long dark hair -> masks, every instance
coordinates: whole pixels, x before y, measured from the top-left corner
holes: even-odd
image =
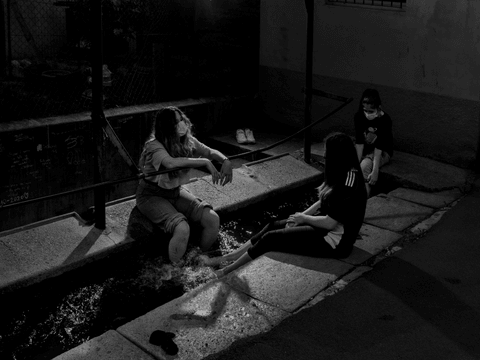
[[[192,155],[193,148],[192,131],[192,123],[182,111],[176,107],[172,106],[168,106],[159,110],[156,116],[151,135],[147,142],[157,139],[165,148],[171,157],[188,157]],[[187,133],[183,136],[179,138],[176,131],[177,123],[176,114],[179,114],[182,120],[184,121],[188,128]]]
[[[346,134],[339,132],[335,132],[328,135],[324,140],[325,146],[325,159],[324,182],[318,189],[319,199],[323,201],[331,192],[336,186],[343,185],[348,172],[353,169],[361,175],[361,170],[353,140]]]
[[[376,89],[371,89],[369,88],[364,91],[361,98],[360,99],[359,103],[358,112],[363,113],[363,103],[370,104],[373,108],[378,109],[381,105],[381,101],[379,93]]]

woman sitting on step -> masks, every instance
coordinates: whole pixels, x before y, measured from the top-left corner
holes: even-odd
[[[325,181],[318,189],[318,201],[305,210],[291,215],[285,220],[273,221],[239,248],[231,253],[222,256],[211,258],[202,255],[200,259],[207,266],[218,266],[225,262],[234,262],[216,271],[217,278],[227,274],[254,259],[268,252],[276,251],[315,257],[334,258],[347,258],[351,252],[363,222],[366,207],[367,197],[366,190],[355,147],[351,138],[341,132],[328,135],[325,141]]]
[[[206,167],[212,175],[212,183],[224,185],[232,181],[232,166],[228,158],[219,151],[209,148],[194,137],[191,130],[192,124],[185,114],[178,108],[170,106],[161,109],[157,114],[151,136],[146,142],[140,160],[140,167],[145,175],[159,170],[177,168],[185,168],[176,171],[148,177],[140,181],[136,195],[136,204],[139,210],[154,223],[167,233],[172,235],[168,248],[169,260],[174,263],[178,262],[185,253],[190,235],[190,223],[198,224],[201,229],[199,244],[202,251],[207,250],[217,239],[219,228],[219,218],[210,204],[197,198],[181,186],[191,181],[190,168]],[[213,164],[212,160],[222,164],[219,172]]]

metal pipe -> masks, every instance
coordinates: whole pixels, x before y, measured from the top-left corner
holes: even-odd
[[[36,198],[13,203],[0,206],[0,210],[29,204],[42,201],[49,200],[53,198],[70,195],[79,192],[93,190],[129,181],[139,180],[144,178],[179,170],[185,168],[173,168],[166,170],[161,170],[146,174],[141,174],[124,178],[98,183],[84,187]],[[304,128],[293,134],[277,142],[265,147],[255,150],[230,156],[228,158],[233,159],[242,157],[271,149],[281,144],[290,140],[334,114],[353,101],[353,98],[349,98],[348,100],[337,108],[333,110],[328,114],[317,120],[309,125],[308,128]]]
[[[103,124],[102,119],[104,118],[103,111],[103,37],[102,14],[102,0],[91,0],[91,7],[93,23],[92,54],[92,115],[91,115],[93,123],[95,144],[94,161],[94,184],[102,183],[102,176],[103,144]],[[95,226],[100,229],[105,229],[106,225],[105,198],[105,190],[104,186],[94,187]]]
[[[107,181],[102,182],[87,186],[53,194],[22,201],[4,205],[0,207],[0,209],[5,209],[23,205],[27,205],[33,203],[41,201],[49,200],[58,197],[65,196],[73,194],[84,191],[96,190],[100,188],[105,188],[106,186],[110,186],[129,181],[139,180],[144,178],[173,171],[177,171],[185,168],[173,168],[171,169],[158,171],[147,174],[143,174],[136,176],[132,176],[115,180]]]
[[[7,54],[7,76],[10,78],[12,75],[12,48],[11,41],[12,43],[11,24],[11,0],[7,0],[7,9],[6,7],[7,15],[7,37],[8,41]]]
[[[313,72],[313,36],[314,14],[314,0],[305,0],[305,4],[307,12],[307,32],[306,55],[305,94],[304,99],[305,99],[304,120],[304,127],[310,129],[308,127],[311,123],[312,94]],[[307,164],[310,163],[311,153],[311,131],[305,131],[304,136],[304,160]]]

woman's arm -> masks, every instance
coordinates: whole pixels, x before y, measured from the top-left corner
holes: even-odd
[[[220,183],[222,186],[228,184],[226,183],[232,182],[233,174],[233,169],[232,165],[230,161],[224,154],[217,150],[209,147],[199,141],[195,138],[193,138],[194,143],[197,154],[199,155],[218,162],[222,164],[220,172]]]
[[[212,176],[212,182],[215,184],[219,183],[221,178],[220,174],[210,160],[203,158],[193,158],[179,157],[177,158],[169,156],[163,157],[162,164],[163,166],[168,169],[179,167],[192,168],[206,167]]]
[[[208,163],[211,164],[210,160],[203,158],[195,158],[179,157],[175,157],[167,156],[162,159],[162,164],[165,168],[169,169],[177,167],[195,168],[202,167],[208,167]]]
[[[233,174],[233,168],[231,163],[229,159],[219,151],[214,149],[211,149],[210,153],[212,158],[216,160],[222,164],[220,171],[220,185],[224,186],[228,183],[232,182]]]
[[[228,160],[227,156],[226,156],[219,151],[215,149],[210,149],[210,158],[211,160],[215,160],[220,163],[224,163],[223,162]]]

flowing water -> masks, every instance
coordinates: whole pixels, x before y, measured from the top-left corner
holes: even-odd
[[[185,257],[182,266],[174,267],[165,260],[165,252],[154,240],[150,240],[126,252],[120,253],[60,276],[12,293],[0,296],[0,360],[14,360],[50,359],[90,339],[130,321],[214,278],[213,269],[199,265],[197,260],[198,248],[190,247]],[[316,190],[312,187],[293,192],[262,203],[263,210],[258,206],[236,212],[232,215],[223,217],[217,247],[212,251],[217,255],[234,250],[272,219],[282,219],[297,211],[302,211],[316,200]]]

